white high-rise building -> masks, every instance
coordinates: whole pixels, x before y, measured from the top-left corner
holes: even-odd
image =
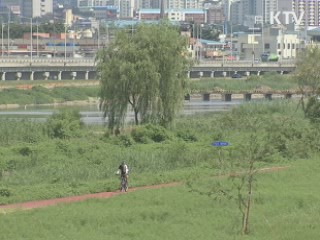
[[[302,18],[301,25],[308,27],[320,26],[320,0],[292,0],[293,8],[293,10],[296,14],[298,19],[301,14],[305,14]]]
[[[40,17],[45,15],[49,13],[53,13],[53,0],[25,0],[21,2],[21,12],[24,17],[31,18]]]
[[[118,5],[119,13],[119,17],[122,18],[133,18],[134,16],[135,4],[135,0],[119,0],[119,7]]]
[[[172,9],[197,9],[201,7],[201,5],[199,0],[166,0],[167,5],[166,3],[167,8]]]

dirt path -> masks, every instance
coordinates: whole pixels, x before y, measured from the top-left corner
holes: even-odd
[[[67,203],[83,201],[88,199],[97,198],[109,198],[117,195],[124,194],[126,193],[118,191],[117,191],[115,192],[104,192],[92,194],[87,194],[78,196],[74,196],[59,198],[45,200],[31,201],[27,202],[4,205],[0,205],[0,213],[2,212],[4,213],[11,210],[23,210],[39,208],[55,205],[62,203]],[[129,192],[133,192],[140,189],[154,189],[158,188],[175,186],[180,184],[176,182],[174,183],[162,184],[158,185],[148,186],[138,187],[129,189],[128,193]]]
[[[17,210],[25,210],[39,208],[56,205],[58,204],[65,203],[77,202],[95,198],[109,198],[121,194],[126,194],[119,191],[114,192],[104,192],[92,194],[88,194],[79,196],[73,196],[53,199],[33,201],[13,204],[3,205],[0,206],[0,213],[5,213]],[[178,185],[182,183],[176,182],[164,184],[155,185],[132,188],[127,192],[133,192],[137,190],[144,189],[154,189],[166,187],[172,187]],[[261,173],[273,172],[283,170],[289,168],[286,166],[281,167],[275,167],[259,169],[258,172]],[[221,177],[238,176],[244,173],[231,173],[231,174],[216,176]]]

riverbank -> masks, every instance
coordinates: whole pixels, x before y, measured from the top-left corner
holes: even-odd
[[[94,105],[98,105],[99,103],[99,99],[97,98],[93,98],[89,97],[88,100],[84,100],[68,101],[58,102],[58,101],[53,103],[39,104],[0,104],[0,109],[4,110],[7,109],[18,109],[25,108],[23,109],[33,108],[37,106],[42,107],[48,106],[51,107],[72,106],[79,106]]]

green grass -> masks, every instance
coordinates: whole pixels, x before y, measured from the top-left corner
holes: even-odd
[[[26,84],[18,81],[7,81],[0,83],[0,87],[4,87],[9,88],[1,90],[0,99],[0,104],[19,104],[23,105],[28,104],[40,104],[79,100],[88,100],[88,98],[93,98],[98,97],[99,90],[99,86],[94,86],[89,84],[98,83],[95,81],[83,81],[79,80],[75,81],[62,81],[28,81]],[[298,89],[298,85],[291,75],[266,74],[262,76],[251,76],[247,78],[236,79],[228,78],[217,78],[191,79],[185,91],[189,93],[208,92],[216,90],[237,91],[251,91],[263,89],[264,90],[280,91],[289,90],[294,90]],[[28,85],[33,86],[33,90],[22,90],[18,88],[22,85],[24,86]],[[58,87],[51,89],[47,89],[46,86],[58,85]],[[61,84],[65,84],[64,88]]]
[[[160,239],[176,240],[185,239],[217,239],[232,240],[236,239],[283,240],[318,239],[320,235],[320,208],[319,204],[320,196],[318,192],[320,185],[320,177],[318,173],[320,166],[318,157],[311,160],[293,162],[288,169],[282,171],[257,175],[252,208],[250,226],[250,233],[247,237],[240,234],[241,226],[241,216],[235,201],[222,198],[217,200],[204,194],[202,195],[192,191],[185,185],[154,190],[139,190],[135,192],[102,200],[90,200],[83,202],[42,209],[10,213],[0,216],[0,221],[2,228],[0,239],[113,239]],[[229,179],[216,180],[201,173],[196,183],[208,190],[217,180],[223,184],[229,184]]]
[[[78,87],[67,86],[63,87],[58,87],[51,89],[45,88],[40,84],[35,86],[30,90],[25,90],[14,88],[9,88],[1,90],[0,99],[0,104],[18,104],[22,105],[31,104],[43,104],[69,101],[82,100],[88,100],[90,97],[95,99],[98,95],[98,87],[94,86]]]
[[[48,137],[48,124],[14,121],[0,121],[0,204],[10,203],[104,191],[114,190],[118,188],[118,180],[114,173],[121,161],[127,161],[130,167],[134,186],[184,180],[190,175],[190,168],[194,173],[202,171],[209,176],[220,172],[238,169],[243,167],[242,163],[233,163],[233,159],[242,159],[246,153],[242,150],[247,148],[246,144],[256,130],[259,134],[259,145],[263,155],[258,162],[259,166],[267,166],[291,162],[297,159],[308,158],[319,151],[320,141],[320,134],[319,127],[310,123],[299,110],[297,112],[294,103],[273,101],[259,104],[246,104],[229,112],[220,115],[210,114],[184,117],[177,120],[175,125],[165,133],[156,128],[152,130],[140,131],[149,134],[165,134],[157,136],[164,137],[164,141],[155,142],[146,135],[142,137],[146,143],[135,142],[129,131],[116,137],[104,135],[106,129],[99,126],[86,126],[74,132],[65,131],[70,138],[62,139]],[[229,147],[220,150],[211,146],[213,141],[226,141],[230,143]],[[220,168],[219,157],[227,164]],[[258,122],[252,122],[254,118]]]
[[[201,92],[217,90],[238,91],[251,91],[255,90],[264,89],[276,91],[291,90],[296,90],[298,87],[298,85],[291,75],[267,74],[263,76],[252,76],[239,79],[225,78],[208,78],[196,80],[191,79],[190,84],[190,93],[197,92]]]

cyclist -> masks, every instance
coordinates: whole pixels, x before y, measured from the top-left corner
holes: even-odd
[[[128,177],[129,169],[127,164],[123,161],[119,167],[118,169],[120,173],[121,177],[121,191],[127,191],[128,189]]]

